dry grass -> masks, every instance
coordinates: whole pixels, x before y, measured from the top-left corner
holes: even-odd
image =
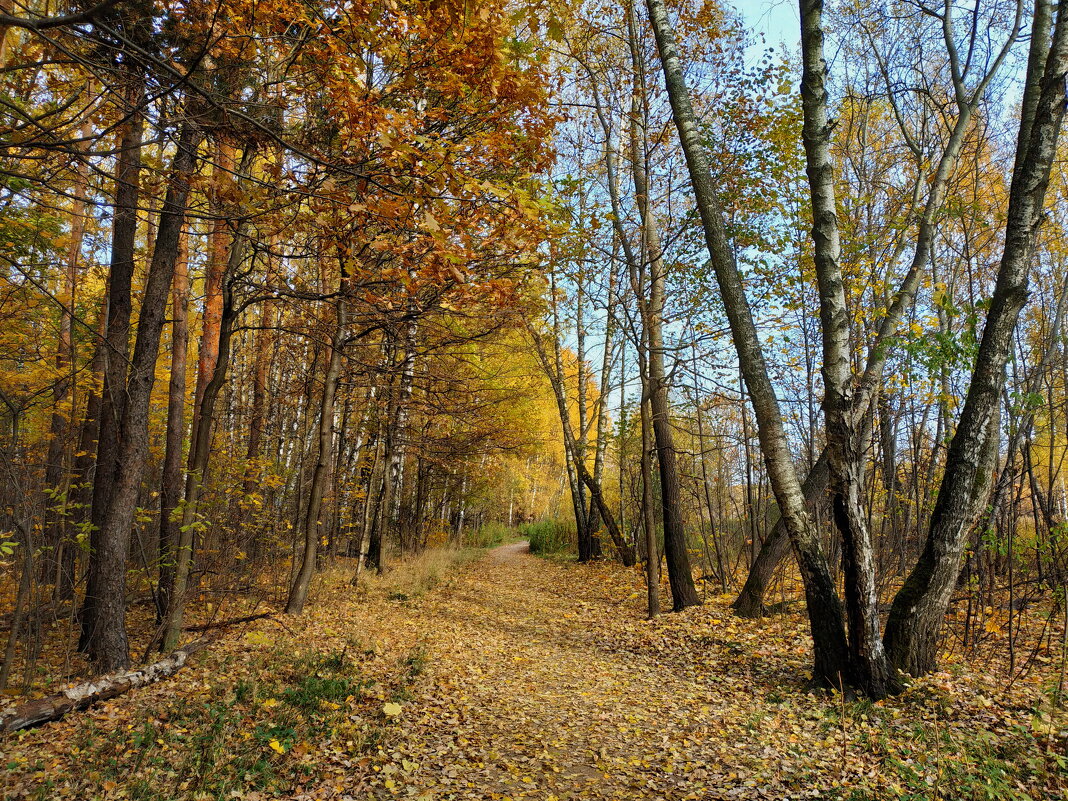
[[[403,555],[387,554],[385,571],[381,574],[374,571],[365,571],[360,577],[357,587],[357,593],[397,600],[419,597],[438,585],[453,571],[485,554],[485,549],[477,548],[442,547],[426,549],[416,554]],[[313,593],[351,582],[354,568],[354,560],[341,560],[338,564],[323,571],[317,579],[317,588],[313,589]]]

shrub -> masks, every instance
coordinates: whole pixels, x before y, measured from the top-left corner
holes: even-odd
[[[543,521],[535,523],[525,524],[519,528],[521,536],[529,540],[531,553],[544,555],[575,551],[577,543],[577,535],[573,525],[556,521]]]
[[[500,545],[512,538],[516,534],[514,529],[500,522],[490,522],[465,535],[465,543],[466,547],[483,548],[488,548]]]

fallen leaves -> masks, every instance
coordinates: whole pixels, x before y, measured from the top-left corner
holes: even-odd
[[[264,621],[248,634],[234,634],[177,681],[3,744],[8,770],[0,794],[5,798],[163,798],[426,799],[529,799],[565,801],[614,799],[903,798],[930,798],[933,787],[953,788],[957,798],[1063,798],[1066,785],[1061,725],[1036,705],[1042,700],[1034,685],[1020,683],[1009,692],[980,667],[958,659],[946,671],[912,683],[902,696],[874,704],[807,692],[809,644],[800,614],[741,621],[729,613],[729,597],[707,599],[706,606],[645,621],[639,574],[611,565],[581,566],[532,558],[513,547],[499,550],[431,589],[396,603],[388,586],[352,595],[344,576],[327,576],[296,637],[285,637]]]

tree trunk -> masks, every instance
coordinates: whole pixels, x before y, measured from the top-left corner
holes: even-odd
[[[66,255],[63,287],[58,296],[61,304],[59,336],[55,359],[57,378],[54,388],[49,447],[46,459],[45,538],[41,572],[44,582],[53,584],[53,594],[58,597],[62,587],[72,582],[72,577],[63,577],[64,552],[74,547],[68,536],[70,500],[69,477],[67,473],[68,449],[74,405],[71,400],[73,380],[71,372],[74,361],[73,326],[77,282],[86,221],[86,201],[89,165],[82,156],[78,163],[72,202],[69,241]],[[87,140],[90,135],[90,128],[87,122],[82,129],[82,136]]]
[[[90,554],[88,580],[80,617],[81,627],[79,650],[88,650],[101,594],[99,583],[101,563],[98,557],[104,547],[103,528],[116,475],[121,421],[124,415],[130,320],[141,162],[141,149],[144,120],[140,109],[144,93],[144,80],[141,75],[127,75],[126,99],[131,115],[121,129],[118,146],[110,266],[108,275],[106,336],[101,344],[104,377],[97,435],[97,454],[91,504]]]
[[[255,478],[259,473],[257,462],[261,456],[265,425],[265,417],[268,406],[268,383],[271,364],[270,353],[274,340],[275,304],[268,300],[261,302],[260,328],[255,332],[252,405],[249,424],[249,435],[246,453],[246,477],[243,488],[246,500],[258,491]],[[258,523],[245,532],[244,545],[250,557],[256,562],[261,555],[263,536],[262,525]],[[275,278],[273,255],[267,254],[266,282],[269,287]]]
[[[588,379],[586,349],[585,290],[585,277],[581,269],[575,277],[576,289],[576,307],[575,330],[576,352],[576,394],[578,422],[578,433],[575,443],[575,460],[586,464],[590,430],[590,419],[588,401]],[[582,506],[582,528],[577,532],[579,559],[580,563],[590,561],[601,556],[600,547],[596,535],[598,524],[595,511],[596,505],[591,497],[588,507],[585,498],[584,486],[579,479],[579,492],[578,501]]]
[[[906,313],[911,306],[930,255],[948,184],[965,142],[971,121],[980,99],[1009,52],[1005,46],[969,95],[962,83],[958,83],[956,99],[958,115],[938,161],[926,181],[916,182],[913,203],[917,202],[923,185],[928,185],[928,195],[919,217],[912,261],[891,301],[880,319],[874,341],[869,348],[864,370],[854,395],[852,414],[854,427],[864,418],[880,382],[883,370],[889,356],[891,341]],[[763,598],[775,568],[787,551],[784,540],[786,528],[778,526],[778,533],[767,538],[752,566],[743,592],[734,603],[740,614],[753,616],[761,613]],[[895,264],[904,251],[907,240],[903,238],[886,264]],[[906,139],[921,164],[929,159],[906,134]],[[822,493],[827,485],[823,484],[815,492]],[[813,499],[806,490],[806,498],[811,505]]]
[[[233,303],[231,279],[245,259],[249,224],[247,220],[242,220],[233,236],[228,237],[230,246],[226,249],[221,233],[209,256],[205,281],[205,307],[198,360],[197,388],[195,394],[181,518],[175,549],[173,584],[169,596],[161,650],[168,651],[176,646],[181,635],[188,581],[196,538],[200,495],[207,478],[216,403],[227,377],[235,311]],[[245,149],[240,168],[242,177],[249,174],[256,150],[250,146]],[[224,165],[232,163],[226,148],[221,147],[218,156]],[[221,271],[217,263],[222,253]],[[222,179],[216,175],[216,185]]]
[[[565,447],[565,464],[576,525],[578,556],[580,562],[590,561],[591,556],[584,485],[581,479],[578,463],[580,459],[584,459],[584,451],[579,440],[571,433],[571,447]],[[567,401],[567,387],[563,356],[562,332],[559,314],[555,271],[550,271],[550,301],[553,331],[553,369],[546,367],[547,374],[557,395],[558,409],[562,426],[567,432],[571,432],[570,411]],[[579,365],[580,373],[584,366]]]
[[[148,443],[149,405],[161,335],[166,316],[167,296],[172,282],[191,179],[196,167],[196,152],[201,130],[188,116],[183,124],[160,217],[159,229],[142,301],[129,377],[126,383],[126,403],[123,416],[115,479],[100,533],[101,548],[96,557],[99,565],[95,607],[89,645],[95,666],[102,671],[122,669],[130,665],[125,621],[125,602],[127,557]]]
[[[628,546],[615,521],[614,516],[604,499],[600,484],[596,481],[582,461],[572,458],[575,472],[575,479],[590,490],[592,503],[596,505],[624,566],[633,566],[636,560],[633,548]],[[538,357],[553,389],[560,418],[566,453],[574,454],[576,447],[575,436],[568,414],[562,376],[557,373],[549,359],[541,336],[532,329],[530,331]]]
[[[710,483],[707,469],[704,418],[702,411],[702,403],[696,387],[697,369],[696,341],[692,344],[693,362],[693,372],[695,380],[694,403],[696,417],[701,476],[701,485],[709,518],[709,527],[712,538],[716,561],[716,570],[719,580],[721,593],[727,593],[727,573],[722,554],[722,549],[716,530]],[[707,553],[707,540],[705,545]]]
[[[188,306],[190,290],[188,268],[187,234],[182,232],[172,290],[171,356],[165,452],[161,479],[158,542],[159,582],[156,598],[158,620],[162,622],[168,609],[170,595],[173,589],[175,561],[179,522],[173,518],[183,494],[182,462],[185,433],[186,370],[189,333],[188,328]]]
[[[651,418],[647,400],[643,398],[640,402],[641,432],[642,455],[640,460],[642,484],[642,525],[646,554],[647,612],[650,619],[658,615],[661,611],[659,595],[660,575],[660,556],[653,516],[655,505],[652,478],[652,467],[651,462],[653,446]],[[644,354],[640,353],[638,358],[644,358]]]
[[[801,0],[803,136],[813,217],[814,260],[819,294],[823,355],[824,411],[833,516],[842,538],[846,615],[853,682],[874,700],[883,698],[899,689],[897,679],[887,660],[882,641],[873,545],[864,510],[864,468],[861,444],[853,419],[853,384],[850,363],[850,320],[840,259],[840,246],[831,149],[831,130],[827,110],[827,71],[823,47],[822,0]]]
[[[701,604],[701,600],[694,584],[682,511],[676,451],[670,415],[669,389],[665,366],[665,349],[663,337],[663,322],[666,294],[666,267],[661,248],[658,228],[650,206],[647,167],[647,126],[640,123],[639,114],[644,107],[639,101],[645,94],[641,80],[644,72],[631,6],[628,27],[634,79],[629,125],[631,169],[637,207],[641,218],[645,261],[649,266],[649,296],[643,323],[648,333],[648,354],[649,404],[657,451],[661,490],[664,548],[674,611]]]
[[[210,194],[213,219],[208,244],[208,252],[204,276],[204,307],[202,319],[202,331],[198,351],[197,374],[193,406],[193,428],[195,431],[202,412],[204,391],[215,372],[219,359],[224,284],[232,242],[227,215],[228,205],[223,200],[225,186],[231,182],[234,169],[234,146],[227,141],[216,139],[214,145],[214,165]]]
[[[595,456],[593,476],[598,486],[603,485],[603,476],[608,440],[607,430],[608,422],[608,389],[610,383],[614,349],[613,342],[615,330],[616,282],[616,260],[618,244],[614,237],[613,254],[610,262],[606,309],[606,318],[600,375],[600,392],[595,409],[596,420],[595,431]],[[596,558],[601,556],[599,539],[595,538],[602,522],[597,504],[591,504],[590,517],[588,524],[597,549]],[[625,528],[622,519],[619,523],[621,529]]]
[[[187,588],[198,524],[198,511],[201,492],[206,480],[210,461],[212,433],[217,399],[226,381],[235,314],[229,277],[237,270],[244,257],[247,227],[243,223],[231,244],[223,289],[223,305],[220,315],[213,371],[201,394],[199,414],[195,410],[188,457],[181,520],[175,550],[173,586],[168,599],[165,630],[160,650],[169,651],[175,647],[181,635]]]
[[[765,613],[764,598],[778,565],[790,552],[791,544],[783,518],[779,515],[770,532],[765,538],[757,555],[750,568],[745,584],[732,606],[739,617],[759,617]],[[826,451],[823,451],[801,486],[806,505],[811,513],[813,505],[823,497],[828,487],[829,477]]]
[[[675,121],[686,158],[710,256],[731,329],[732,337],[757,419],[759,439],[772,486],[801,568],[815,650],[814,681],[832,688],[850,680],[849,659],[840,601],[818,538],[810,522],[786,437],[779,406],[769,377],[761,345],[733,252],[724,229],[723,214],[713,187],[711,173],[685,83],[670,23],[662,0],[647,0]]]
[[[211,643],[206,638],[192,642],[152,665],[87,682],[38,700],[31,701],[4,712],[0,719],[0,732],[10,732],[30,728],[48,722],[58,720],[70,712],[85,709],[93,705],[155,682],[172,675],[183,667],[191,655],[207,647]]]
[[[90,518],[93,482],[94,448],[98,435],[102,401],[102,395],[100,389],[93,389],[88,394],[76,451],[73,462],[70,494],[71,498],[72,529],[82,530],[91,523]],[[107,304],[106,298],[99,311],[96,332],[98,339],[90,365],[91,384],[94,388],[102,386],[104,371]],[[57,591],[58,599],[73,600],[76,569],[77,548],[72,545],[63,549],[61,571],[61,583]]]
[[[405,323],[402,339],[402,357],[399,369],[400,374],[390,427],[387,432],[387,444],[388,458],[386,466],[386,477],[385,532],[394,536],[399,534],[404,469],[407,446],[405,430],[407,426],[414,382],[416,352],[415,348],[416,322],[414,317]]]
[[[336,324],[326,373],[324,377],[320,409],[318,457],[312,477],[306,514],[302,526],[304,539],[301,563],[290,591],[285,610],[286,614],[299,614],[303,611],[312,579],[315,573],[319,540],[319,519],[324,489],[333,459],[333,434],[336,393],[341,371],[344,343],[347,332],[347,300],[345,291],[346,279],[343,274],[342,289],[336,302]]]

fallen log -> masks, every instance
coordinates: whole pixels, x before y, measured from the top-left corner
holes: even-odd
[[[114,698],[127,692],[153,683],[174,674],[184,666],[191,655],[207,647],[212,640],[201,638],[177,649],[159,661],[141,668],[103,676],[40,699],[8,707],[0,717],[0,732],[9,732],[33,727],[48,722],[58,720],[72,711],[85,709],[97,703]]]
[[[271,617],[275,613],[269,612],[264,612],[225,620],[186,626],[182,630],[189,632],[199,632],[241,624]]]

